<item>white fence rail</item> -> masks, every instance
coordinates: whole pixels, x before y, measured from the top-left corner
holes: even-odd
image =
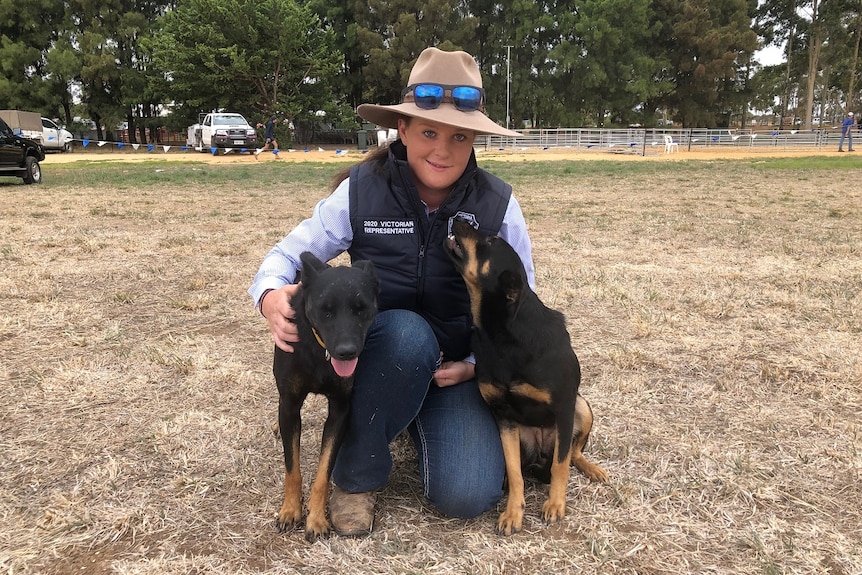
[[[512,138],[497,136],[486,136],[477,138],[475,146],[484,150],[530,148],[569,148],[581,152],[596,151],[647,155],[665,153],[665,136],[669,135],[681,151],[711,148],[744,148],[752,150],[807,150],[816,151],[828,146],[837,148],[840,137],[840,128],[813,130],[784,130],[762,131],[723,129],[582,129],[562,129],[522,130],[522,137]],[[862,138],[862,133],[856,133],[857,138]]]

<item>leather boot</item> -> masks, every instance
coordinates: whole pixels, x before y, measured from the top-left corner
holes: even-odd
[[[356,493],[350,493],[343,490],[334,484],[329,500],[330,516],[333,528],[339,535],[355,537],[368,535],[372,531],[374,520],[374,509],[376,501],[376,493],[372,491]]]

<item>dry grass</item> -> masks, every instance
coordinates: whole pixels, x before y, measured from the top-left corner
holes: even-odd
[[[366,540],[332,539],[308,545],[300,533],[277,534],[274,525],[282,481],[281,447],[270,431],[278,401],[270,370],[271,351],[263,321],[255,315],[244,291],[266,250],[304,215],[324,191],[328,169],[318,177],[292,178],[290,166],[279,166],[278,182],[163,184],[156,180],[137,185],[140,169],[98,166],[95,170],[130,170],[127,186],[104,186],[85,178],[73,185],[28,187],[0,181],[0,377],[2,381],[0,436],[0,570],[10,573],[229,574],[276,573],[443,573],[504,574],[582,571],[588,573],[862,574],[862,431],[859,426],[862,403],[862,199],[858,169],[769,169],[745,161],[697,162],[624,170],[614,163],[546,164],[524,176],[521,166],[503,167],[524,206],[533,236],[541,297],[565,313],[584,369],[583,390],[598,416],[588,455],[611,473],[610,484],[591,484],[576,474],[569,484],[569,517],[547,528],[538,519],[544,488],[530,486],[524,532],[505,539],[494,534],[496,511],[469,522],[442,518],[420,500],[413,449],[405,439],[395,442],[396,469],[381,499],[376,532]],[[313,467],[325,404],[318,399],[305,406],[304,466]]]

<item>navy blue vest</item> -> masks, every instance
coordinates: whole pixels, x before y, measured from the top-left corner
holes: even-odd
[[[460,360],[469,355],[471,323],[469,299],[465,284],[446,253],[444,243],[449,233],[452,219],[457,215],[471,219],[480,231],[488,235],[498,235],[511,195],[511,186],[478,167],[472,154],[466,170],[442,205],[428,216],[414,185],[406,159],[406,149],[399,140],[391,144],[388,157],[382,162],[365,162],[351,168],[349,193],[353,240],[349,253],[352,261],[365,259],[373,262],[381,284],[379,309],[405,309],[417,312],[429,322],[435,333],[445,360]]]

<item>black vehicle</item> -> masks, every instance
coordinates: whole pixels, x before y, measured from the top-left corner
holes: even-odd
[[[45,157],[44,149],[38,142],[16,135],[4,120],[0,119],[0,176],[12,176],[21,177],[25,184],[41,183],[42,178],[40,163]]]

